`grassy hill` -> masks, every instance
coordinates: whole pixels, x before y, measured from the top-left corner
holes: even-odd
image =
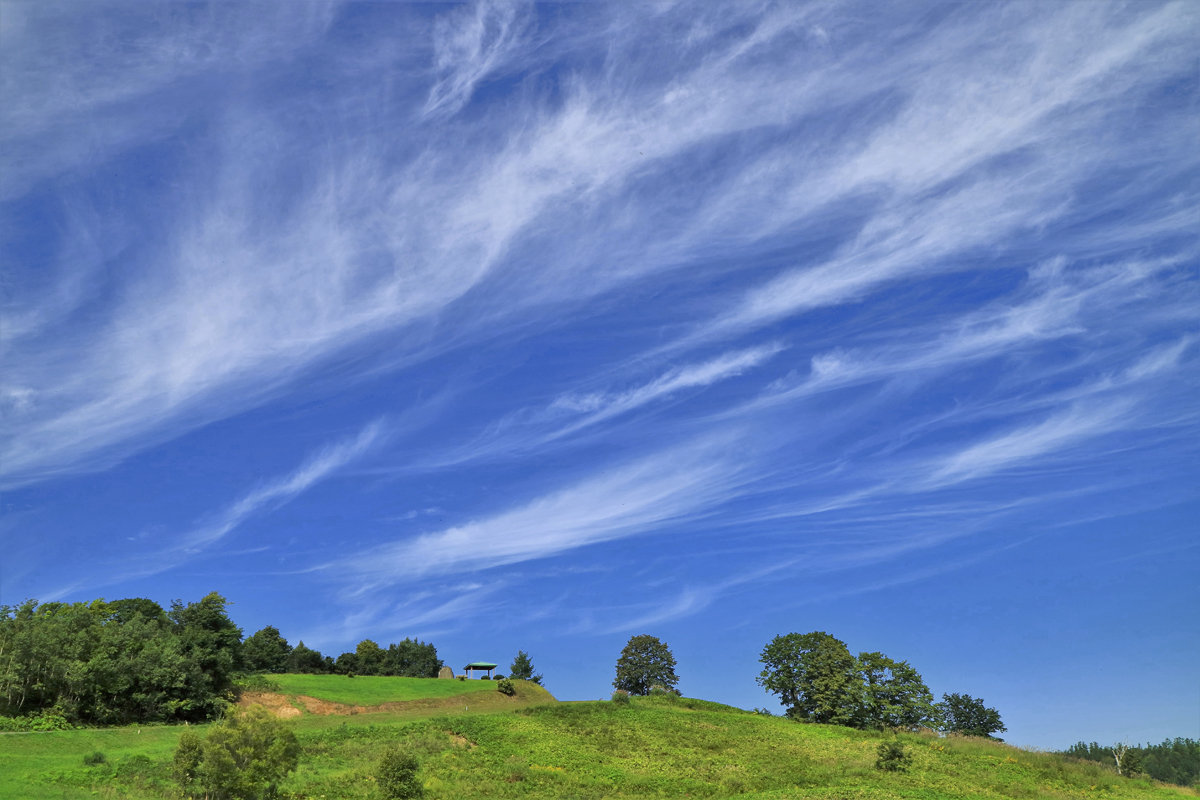
[[[887,736],[833,726],[805,725],[692,699],[638,698],[625,707],[606,702],[556,703],[539,688],[525,683],[510,707],[472,704],[471,712],[423,716],[401,713],[362,714],[351,717],[304,715],[291,720],[304,747],[302,766],[284,787],[296,798],[375,798],[374,767],[386,748],[403,745],[419,755],[429,798],[646,798],[650,797],[837,798],[1174,798],[1198,796],[1190,790],[1121,778],[1103,766],[1029,752],[988,741],[900,735],[914,757],[907,774],[885,773],[874,768],[877,747]],[[0,737],[0,797],[66,800],[91,797],[149,798],[170,796],[169,769],[172,750],[181,727],[73,731]],[[82,757],[99,749],[108,756],[105,765],[85,766]]]
[[[477,692],[496,692],[496,682],[481,680],[446,680],[426,678],[363,676],[287,674],[270,676],[271,682],[279,685],[281,693],[289,695],[303,695],[343,704],[361,706],[375,706],[385,703],[449,697]]]

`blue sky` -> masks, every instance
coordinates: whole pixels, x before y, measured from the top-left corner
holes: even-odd
[[[749,707],[771,704],[754,682],[760,648],[777,633],[817,630],[915,664],[935,692],[968,692],[999,708],[1016,744],[1200,736],[1200,560],[1197,548],[1200,319],[1197,47],[1200,11],[1194,3],[880,4],[226,4],[5,2],[0,16],[3,293],[3,508],[0,601],[226,595],[247,635],[266,624],[335,656],[362,639],[430,638],[451,666],[528,651],[561,699],[605,697],[618,650],[630,634],[656,634],[675,649],[684,693]]]

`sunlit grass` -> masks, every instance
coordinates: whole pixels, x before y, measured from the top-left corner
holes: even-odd
[[[448,697],[482,691],[496,692],[496,683],[492,681],[476,680],[463,681],[428,678],[365,676],[285,674],[270,676],[270,680],[280,686],[282,694],[303,695],[349,705],[373,706],[389,702]]]
[[[624,708],[608,702],[556,703],[526,684],[522,701],[543,703],[514,710],[430,715],[380,714],[320,717],[308,715],[291,720],[305,750],[301,768],[283,787],[295,798],[375,798],[374,769],[385,750],[399,745],[418,755],[428,798],[647,798],[651,797],[838,798],[1173,798],[1198,796],[1192,790],[1121,778],[1103,765],[1076,762],[1051,754],[1028,752],[993,741],[900,734],[913,759],[908,773],[887,773],[874,768],[879,743],[894,736],[831,726],[805,725],[692,699],[636,698]],[[0,737],[0,797],[73,799],[92,797],[170,797],[170,758],[182,727],[80,731]],[[98,750],[108,755],[104,766],[85,767],[84,756]]]

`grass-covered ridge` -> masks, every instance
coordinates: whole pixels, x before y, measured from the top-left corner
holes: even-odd
[[[1173,798],[1197,796],[1192,790],[1121,778],[1107,767],[1021,750],[992,741],[900,734],[913,759],[909,773],[887,773],[874,768],[878,744],[894,736],[761,716],[713,703],[690,699],[636,698],[627,707],[608,702],[552,703],[509,711],[421,717],[385,713],[332,718],[307,715],[290,721],[305,750],[300,768],[282,787],[294,798],[376,798],[375,767],[385,751],[398,745],[418,755],[428,798],[631,798],[656,797],[835,798]],[[0,797],[75,799],[99,796],[137,799],[170,796],[169,767],[173,745],[184,729],[178,726],[60,732],[0,737]],[[86,767],[82,757],[97,750],[107,753],[106,764]]]
[[[384,703],[448,697],[482,691],[496,692],[496,682],[481,680],[460,681],[431,678],[413,678],[401,677],[292,674],[269,675],[270,681],[280,687],[280,693],[291,695],[303,695],[342,704],[362,706],[376,706]]]

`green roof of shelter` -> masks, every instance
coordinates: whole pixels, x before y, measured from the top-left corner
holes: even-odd
[[[467,665],[463,669],[492,669],[497,668],[498,664],[487,662],[474,662]]]

